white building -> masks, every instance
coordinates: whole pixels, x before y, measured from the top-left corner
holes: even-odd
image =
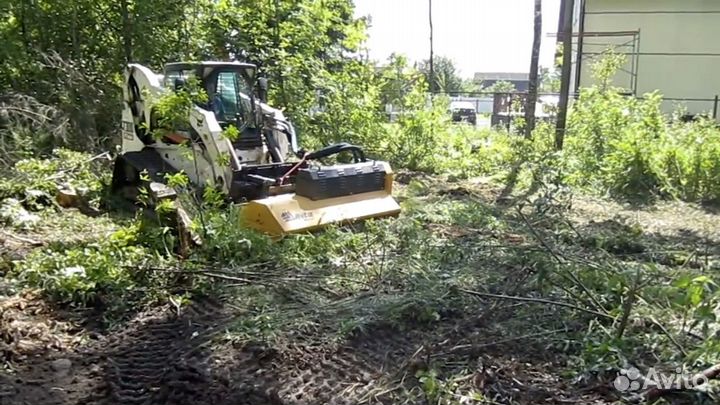
[[[688,113],[696,114],[708,112],[712,114],[717,107],[716,96],[720,94],[720,0],[576,0],[573,52],[573,90],[591,84],[593,80],[590,67],[603,51],[609,48],[626,55],[626,64],[615,78],[615,84],[622,87],[639,96],[658,89],[664,95],[663,110],[670,112],[681,106],[687,108]]]

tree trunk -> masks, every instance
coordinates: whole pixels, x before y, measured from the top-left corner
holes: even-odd
[[[81,59],[80,42],[79,36],[78,13],[78,7],[77,3],[73,3],[72,8],[71,34],[72,50],[72,55],[74,59],[79,60]]]
[[[23,42],[26,54],[27,56],[30,52],[32,47],[29,39],[28,34],[26,16],[26,6],[27,0],[22,0],[20,11],[20,21],[21,33],[23,38]]]
[[[279,50],[281,49],[281,34],[280,29],[282,20],[286,19],[284,10],[281,16],[280,4],[280,0],[274,0],[274,4],[273,8],[274,14],[273,42],[274,49]],[[282,66],[284,61],[279,58],[275,58],[274,63],[275,64],[274,69],[277,75],[279,90],[280,105],[287,108],[289,104],[289,99],[287,94],[283,71]]]
[[[436,81],[434,69],[434,60],[433,37],[433,31],[432,8],[432,0],[428,0],[428,14],[429,20],[430,38],[430,48],[429,69],[430,81],[429,85],[429,89],[432,95],[436,90]]]
[[[562,150],[564,142],[566,128],[567,110],[569,99],[570,78],[572,58],[572,43],[574,0],[561,0],[561,8],[564,14],[563,28],[561,33],[563,46],[563,60],[561,78],[561,86],[559,99],[555,141],[555,150]]]
[[[123,56],[125,64],[132,62],[132,29],[129,12],[129,0],[121,0],[120,3],[121,10],[122,28],[123,50]]]
[[[538,97],[538,77],[540,49],[541,45],[542,27],[542,0],[535,0],[534,13],[534,36],[531,57],[531,61],[529,75],[529,84],[528,95],[525,108],[525,117],[526,121],[525,130],[525,137],[529,139],[532,137],[532,133],[535,128],[535,121],[536,105]]]

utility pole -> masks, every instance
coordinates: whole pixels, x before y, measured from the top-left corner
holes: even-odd
[[[563,60],[561,74],[561,86],[559,99],[557,121],[555,141],[555,146],[556,150],[562,150],[564,143],[564,139],[566,130],[567,112],[569,99],[570,81],[570,77],[572,65],[572,35],[573,31],[572,26],[573,22],[574,0],[562,0],[561,7],[563,19],[562,30],[561,34],[563,46]]]
[[[429,67],[430,75],[429,73],[430,79],[429,88],[431,95],[435,93],[435,85],[434,62],[433,37],[433,31],[432,8],[432,0],[428,0],[428,4],[430,35],[430,52]]]
[[[557,69],[561,69],[561,62],[558,61],[561,57],[561,49],[559,45],[562,41],[561,32],[562,34],[564,23],[564,4],[561,4],[559,8],[559,16],[558,20],[556,44],[554,58],[554,65]]]

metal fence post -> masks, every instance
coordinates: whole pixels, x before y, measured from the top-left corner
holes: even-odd
[[[713,112],[713,119],[717,120],[718,116],[718,106],[720,99],[720,95],[715,95],[714,99]]]

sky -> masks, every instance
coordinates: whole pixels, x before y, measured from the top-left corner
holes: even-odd
[[[435,55],[448,57],[453,60],[462,77],[471,78],[475,72],[528,72],[533,36],[534,0],[433,0],[433,46]],[[429,58],[429,25],[428,0],[354,0],[356,7],[356,16],[371,16],[368,44],[370,59],[385,61],[393,52],[404,54],[414,62]],[[552,66],[555,48],[555,38],[548,37],[547,33],[556,32],[560,0],[543,0],[543,33],[540,66]]]

